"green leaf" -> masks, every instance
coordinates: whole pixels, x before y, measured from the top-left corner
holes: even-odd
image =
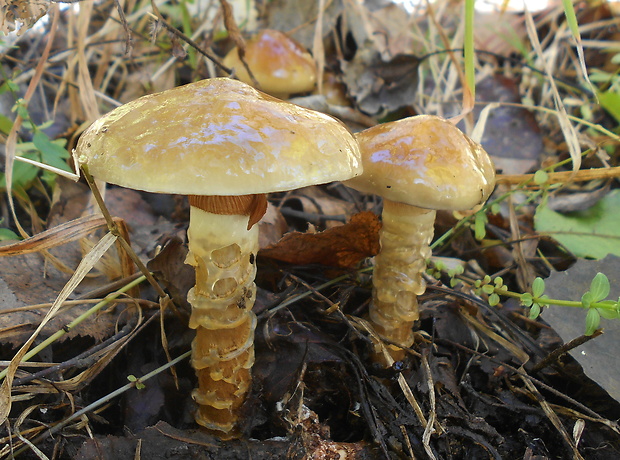
[[[549,296],[547,295],[543,295],[539,297],[537,303],[542,307],[549,306],[550,303],[548,302],[549,298]]]
[[[588,308],[589,309],[593,301],[593,297],[592,293],[588,291],[582,295],[581,302],[584,308]]]
[[[534,298],[538,298],[542,296],[544,292],[545,288],[545,283],[543,279],[539,277],[537,277],[534,281],[532,285],[532,295]]]
[[[529,319],[533,320],[537,319],[540,314],[540,305],[536,303],[533,303],[530,309],[529,315]]]
[[[23,99],[19,99],[14,107],[14,108],[16,112],[21,118],[25,120],[29,120],[30,119],[28,111],[26,107],[23,103]]]
[[[614,91],[609,91],[598,92],[598,97],[600,104],[610,115],[614,117],[617,122],[620,123],[620,94]]]
[[[13,120],[12,120],[4,115],[0,115],[0,131],[7,135],[9,134],[11,129],[13,125]]]
[[[534,180],[535,184],[540,185],[544,184],[544,183],[548,182],[549,178],[548,174],[546,171],[542,170],[537,170],[534,175]]]
[[[600,316],[606,319],[611,320],[616,319],[620,317],[620,313],[617,309],[613,309],[597,308],[598,313],[599,312]]]
[[[19,91],[19,86],[12,80],[7,80],[1,85],[0,86],[0,94],[2,94],[8,91],[10,91],[14,93]]]
[[[499,304],[500,300],[500,298],[498,294],[494,293],[490,295],[488,299],[488,302],[490,306],[495,306]]]
[[[593,302],[597,302],[605,299],[609,295],[610,289],[610,284],[608,279],[606,275],[599,272],[593,279],[590,286],[590,291],[593,297]]]
[[[66,171],[71,171],[65,160],[65,159],[69,158],[69,152],[60,144],[65,142],[64,140],[56,141],[52,141],[43,131],[37,131],[33,137],[33,142],[37,149],[41,152],[43,163],[62,169]]]
[[[599,313],[597,309],[589,309],[586,318],[586,326],[585,335],[588,336],[592,335],[599,327],[601,318]]]
[[[488,221],[486,214],[483,212],[478,212],[475,214],[474,231],[474,235],[477,240],[483,240],[486,235],[486,225]]]
[[[524,293],[523,295],[522,293],[520,300],[522,305],[526,306],[524,307],[528,307],[532,306],[533,302],[533,300],[532,295],[528,293]]]
[[[29,164],[18,161],[14,161],[12,183],[13,188],[21,188],[25,189],[29,188],[30,184],[35,178],[39,172],[39,168]],[[0,191],[6,190],[6,177],[4,173],[0,173]],[[24,157],[32,159],[33,155],[23,155]]]
[[[489,295],[493,293],[495,288],[494,287],[493,285],[484,285],[483,287],[482,285],[482,290],[485,294]]]
[[[5,228],[0,228],[0,241],[11,240],[18,240],[20,239],[19,235],[18,235],[9,229]]]
[[[583,211],[561,214],[552,210],[544,203],[538,206],[534,217],[535,229],[539,232],[551,236],[573,253],[576,257],[600,259],[611,253],[620,257],[620,211],[620,190],[613,190],[587,210]]]

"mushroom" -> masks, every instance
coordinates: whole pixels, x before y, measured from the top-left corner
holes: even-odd
[[[436,210],[467,210],[487,200],[495,185],[495,171],[491,159],[482,147],[470,139],[453,124],[437,116],[421,115],[370,127],[356,135],[362,155],[363,174],[344,183],[361,192],[383,196],[382,227],[380,235],[381,249],[375,260],[373,275],[373,296],[369,314],[371,322],[378,333],[402,347],[410,347],[413,343],[413,324],[419,317],[417,297],[426,290],[422,275],[426,267],[426,261],[431,255],[430,243],[433,236]],[[392,356],[402,357],[396,346],[389,347]]]
[[[80,138],[76,150],[77,159],[95,177],[120,186],[152,192],[189,195],[190,213],[187,263],[196,268],[196,283],[187,296],[192,308],[189,326],[197,331],[192,346],[192,363],[198,378],[198,387],[192,394],[199,406],[195,418],[198,423],[224,438],[237,437],[239,410],[251,385],[251,370],[254,360],[253,342],[256,319],[252,309],[255,299],[255,259],[258,246],[258,222],[266,209],[265,193],[289,190],[309,185],[347,179],[361,173],[360,152],[353,136],[344,125],[329,116],[293,105],[262,93],[241,82],[225,78],[215,78],[194,83],[137,99],[116,109],[94,122]]]
[[[316,81],[316,64],[311,55],[298,43],[283,33],[277,30],[265,29],[247,41],[245,49],[245,59],[261,90],[271,95],[285,99],[292,94],[307,92],[314,88]],[[224,65],[234,69],[237,78],[248,84],[254,84],[239,57],[238,50],[235,46],[223,59]]]

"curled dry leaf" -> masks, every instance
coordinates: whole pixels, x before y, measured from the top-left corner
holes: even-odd
[[[377,216],[373,213],[367,211],[353,215],[349,223],[336,227],[331,228],[321,233],[312,234],[295,232],[284,236],[278,244],[264,249],[259,252],[260,256],[300,265],[311,264],[319,264],[344,268],[349,268],[354,266],[364,258],[373,256],[379,252],[379,232],[381,225]]]
[[[0,32],[7,34],[17,29],[17,35],[21,35],[26,30],[30,28],[42,17],[46,14],[50,7],[50,0],[9,0],[0,4]]]

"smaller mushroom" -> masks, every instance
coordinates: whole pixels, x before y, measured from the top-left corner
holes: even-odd
[[[312,90],[316,83],[316,64],[313,58],[300,44],[281,32],[276,30],[266,29],[247,41],[245,51],[245,59],[247,64],[260,86],[261,90],[271,95],[285,100],[292,94],[307,92]],[[223,65],[234,69],[237,78],[245,83],[252,85],[253,82],[240,59],[236,46],[224,57]]]
[[[346,182],[348,186],[365,193],[371,193],[383,197],[382,228],[380,235],[381,249],[375,260],[373,275],[373,297],[369,314],[371,322],[379,334],[403,347],[410,347],[414,342],[413,329],[414,323],[419,317],[417,297],[426,290],[422,275],[426,267],[426,261],[431,255],[430,243],[433,236],[436,210],[467,210],[487,200],[495,185],[495,172],[493,163],[484,149],[461,132],[454,124],[437,116],[421,115],[375,126],[356,134],[362,155],[363,174]],[[397,347],[390,347],[392,356],[399,359],[402,355]]]

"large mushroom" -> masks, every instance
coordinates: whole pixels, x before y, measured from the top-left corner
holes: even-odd
[[[255,257],[258,247],[258,227],[254,225],[266,210],[265,193],[290,190],[309,185],[347,179],[361,173],[360,154],[354,138],[344,125],[329,116],[287,103],[260,92],[241,82],[225,78],[217,78],[198,82],[137,99],[116,109],[94,122],[80,138],[76,150],[78,160],[94,177],[125,187],[152,192],[188,195],[191,207],[188,234],[189,251],[186,262],[196,268],[196,284],[187,295],[192,308],[189,325],[196,330],[192,358],[199,382],[192,395],[199,406],[196,417],[198,423],[224,437],[235,437],[239,410],[251,385],[251,370],[254,360],[253,340],[257,317],[251,312],[255,299]]]
[[[346,182],[348,186],[363,192],[383,196],[382,227],[380,235],[381,249],[375,260],[373,275],[373,297],[369,315],[371,322],[379,334],[404,348],[413,344],[413,324],[419,318],[417,296],[426,291],[422,275],[426,267],[426,261],[431,255],[430,245],[433,235],[436,210],[467,210],[487,200],[495,185],[495,172],[493,163],[484,149],[461,132],[454,124],[437,116],[421,115],[375,126],[356,134],[362,155],[363,174]],[[403,356],[392,346],[392,356]]]

